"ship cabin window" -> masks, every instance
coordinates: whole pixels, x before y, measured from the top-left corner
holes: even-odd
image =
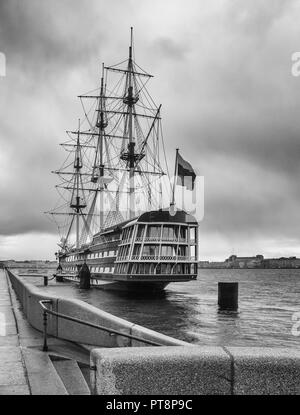
[[[193,258],[195,258],[196,254],[196,247],[197,246],[194,245],[190,246],[190,256]]]
[[[196,274],[197,272],[197,264],[191,264],[191,274]]]
[[[160,265],[160,266],[156,268],[156,274],[160,273],[161,274],[171,274],[172,270],[172,264],[167,264],[163,263],[158,265]]]
[[[194,243],[196,240],[196,228],[194,227],[190,227],[189,231],[190,235],[189,234],[190,238],[190,243]]]
[[[133,255],[139,256],[140,254],[141,249],[141,245],[139,244],[135,244],[134,246]]]
[[[99,272],[102,273],[103,273],[103,267],[100,267]]]
[[[138,241],[142,241],[144,236],[145,229],[145,225],[138,225],[138,227],[136,239]]]
[[[178,248],[178,256],[182,257],[186,257],[187,255],[187,247],[184,245],[179,245]]]
[[[180,229],[180,240],[182,241],[186,241],[187,239],[187,227],[181,226]]]
[[[111,272],[110,271],[110,267],[105,267],[105,268],[104,272],[107,273]]]
[[[126,246],[122,246],[120,250],[120,256],[122,257],[126,256],[124,257],[128,256],[129,251],[129,247],[131,246],[127,245]]]
[[[132,264],[129,269],[129,273],[136,274],[154,274],[155,264],[151,263],[140,263],[136,264]]]
[[[130,239],[131,239],[133,229],[132,225],[131,227],[125,228],[123,235],[123,240],[126,241]]]
[[[111,270],[112,274],[114,271],[114,267],[112,267]]]
[[[161,254],[162,258],[164,256],[175,257],[176,255],[176,250],[175,246],[171,245],[162,245],[161,250]]]
[[[118,271],[122,274],[125,274],[127,271],[127,264],[121,264],[120,269],[120,271]]]
[[[128,234],[127,239],[131,239],[133,231],[133,227],[132,226],[128,228]]]
[[[143,256],[152,256],[150,257],[158,256],[159,254],[159,245],[144,245],[143,250]]]
[[[160,240],[161,228],[161,226],[157,226],[149,225],[147,229],[147,235],[148,240]]]
[[[177,264],[177,266],[175,268],[174,272],[178,274],[184,274],[184,264]]]
[[[177,241],[178,239],[178,226],[169,226],[164,225],[163,228],[162,239],[166,241]]]

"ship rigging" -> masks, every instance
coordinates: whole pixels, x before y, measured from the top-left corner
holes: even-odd
[[[169,201],[174,208],[174,193],[175,183],[171,186],[162,131],[161,116],[161,105],[156,105],[147,88],[149,80],[153,77],[136,63],[134,56],[133,31],[131,27],[130,44],[128,58],[112,66],[102,65],[100,84],[99,88],[79,96],[84,116],[79,122],[76,130],[67,131],[68,139],[60,144],[67,153],[67,157],[61,168],[53,172],[60,178],[56,188],[63,202],[47,213],[55,220],[61,235],[59,258],[70,278],[76,278],[76,273],[83,262],[88,264],[95,279],[95,286],[102,280],[113,280],[125,282],[141,282],[163,287],[171,281],[185,281],[196,278],[197,236],[197,223],[194,218],[182,211],[171,213],[162,209],[163,199]],[[151,281],[152,275],[156,275],[155,280]]]

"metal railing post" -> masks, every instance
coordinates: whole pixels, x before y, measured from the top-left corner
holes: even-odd
[[[48,351],[47,338],[47,312],[45,309],[43,312],[43,320],[44,334],[44,338],[43,351]]]
[[[47,286],[48,284],[48,277],[46,276],[42,277],[44,278],[44,286]]]

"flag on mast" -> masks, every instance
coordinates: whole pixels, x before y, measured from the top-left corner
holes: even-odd
[[[190,163],[183,159],[181,155],[180,155],[178,150],[177,155],[177,164],[176,168],[177,174],[177,185],[185,186],[188,190],[194,190],[195,182],[196,175],[193,168]]]

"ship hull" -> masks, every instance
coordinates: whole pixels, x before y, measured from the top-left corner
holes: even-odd
[[[110,289],[126,291],[161,291],[171,282],[185,282],[197,279],[197,223],[194,218],[182,211],[178,211],[175,216],[171,216],[168,211],[161,210],[148,212],[135,219],[112,227],[94,236],[91,244],[83,246],[79,249],[68,252],[60,257],[60,264],[66,279],[79,282],[78,274],[82,264],[89,266],[91,286],[103,289]]]
[[[148,282],[140,281],[138,282],[120,281],[97,280],[97,283],[93,282],[93,277],[91,281],[91,286],[94,288],[105,290],[123,291],[128,292],[151,293],[159,292],[164,290],[165,288],[170,282]],[[68,277],[70,276],[63,276],[64,280],[79,284],[79,278],[76,276]]]

